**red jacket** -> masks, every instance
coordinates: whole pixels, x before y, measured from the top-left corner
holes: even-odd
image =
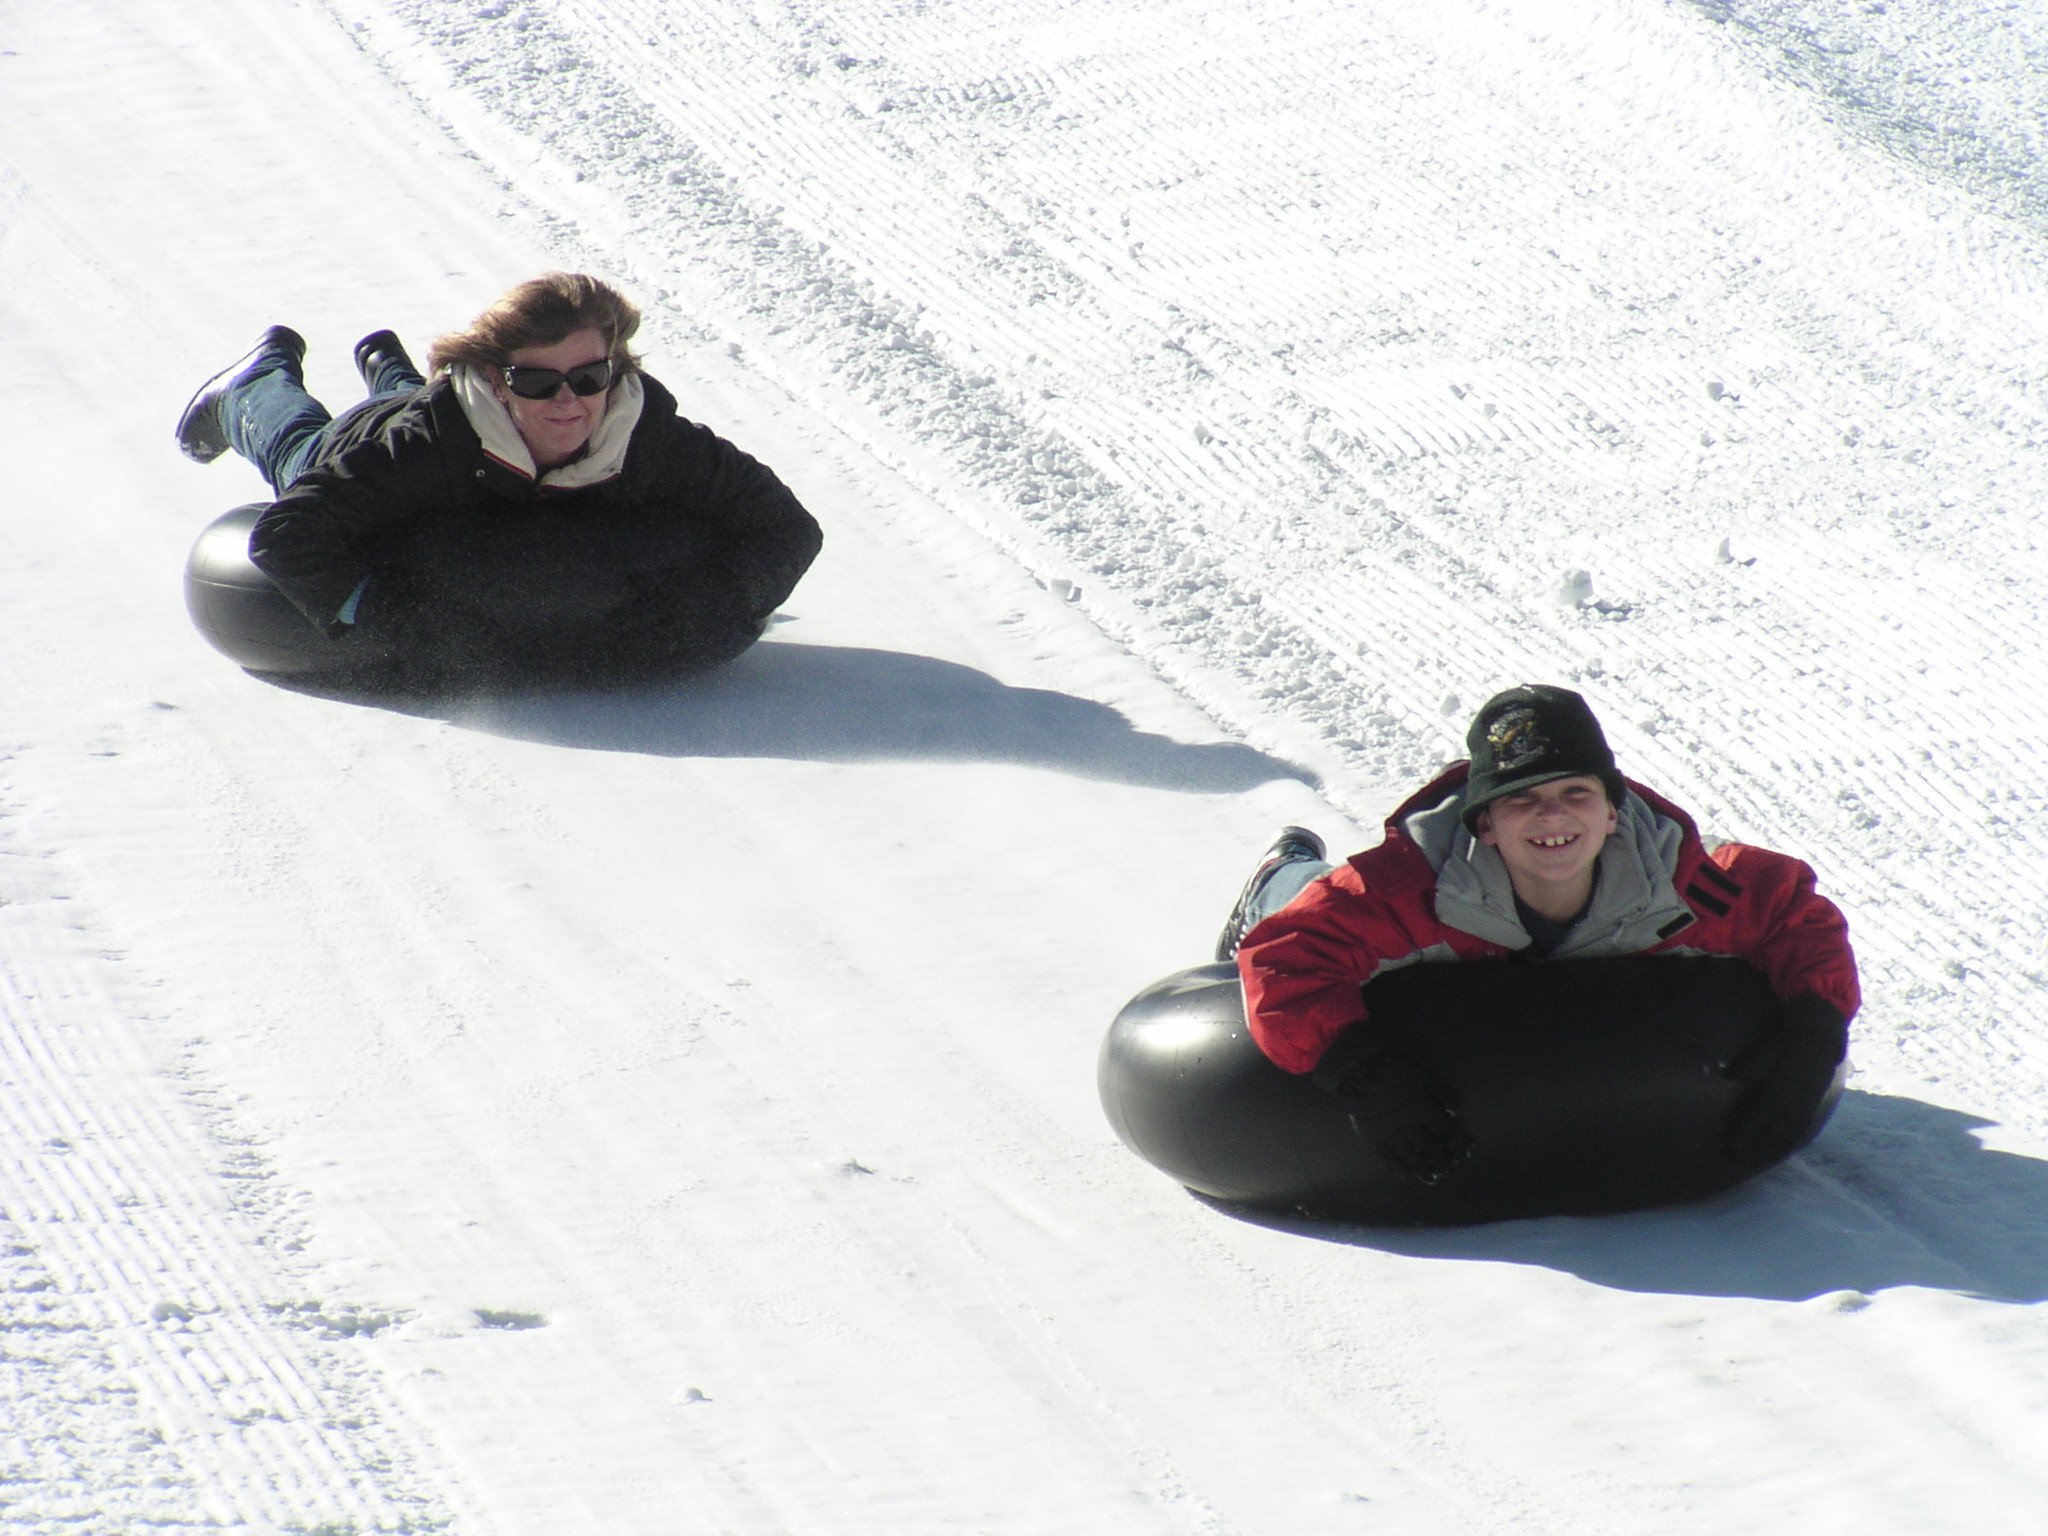
[[[1383,970],[1420,961],[1499,961],[1528,946],[1498,854],[1466,834],[1457,812],[1468,765],[1456,764],[1395,811],[1387,821],[1385,840],[1312,883],[1293,902],[1249,931],[1237,954],[1251,1034],[1267,1056],[1290,1073],[1310,1072],[1336,1037],[1366,1016],[1360,988]],[[1649,952],[1739,957],[1757,968],[1784,1000],[1812,993],[1852,1017],[1861,999],[1842,912],[1816,891],[1812,868],[1786,855],[1731,842],[1707,854],[1689,815],[1632,781],[1615,831],[1602,849],[1594,901],[1551,959],[1585,958]]]

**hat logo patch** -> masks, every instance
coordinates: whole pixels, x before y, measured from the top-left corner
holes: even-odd
[[[1512,772],[1538,759],[1550,750],[1551,743],[1538,727],[1537,711],[1524,707],[1507,710],[1487,727],[1487,742],[1493,750],[1497,770]]]

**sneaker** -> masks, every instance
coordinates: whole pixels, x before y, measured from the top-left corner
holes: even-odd
[[[354,345],[354,361],[366,387],[373,395],[384,392],[380,385],[380,379],[387,369],[394,367],[402,369],[409,380],[419,380],[418,371],[397,335],[392,330],[382,329],[365,336]]]
[[[1259,897],[1277,873],[1287,865],[1303,861],[1322,861],[1326,858],[1325,844],[1315,833],[1299,826],[1287,826],[1282,829],[1241,891],[1217,942],[1216,958],[1220,963],[1233,960],[1245,934],[1255,923],[1250,918]]]
[[[299,334],[287,327],[276,325],[268,327],[249,351],[204,383],[188,403],[178,421],[175,435],[181,452],[201,465],[213,462],[231,447],[221,415],[221,407],[231,387],[256,363],[281,354],[296,367],[302,363],[307,344]]]

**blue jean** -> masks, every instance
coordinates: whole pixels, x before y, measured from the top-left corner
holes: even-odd
[[[321,455],[333,419],[330,412],[307,392],[297,364],[283,354],[265,354],[231,381],[223,403],[222,420],[232,448],[258,467],[275,492],[281,495]],[[386,357],[370,382],[368,400],[419,389],[425,381],[412,367]]]
[[[1313,859],[1297,859],[1280,866],[1255,895],[1248,907],[1245,931],[1289,905],[1313,881],[1337,867],[1325,861]]]

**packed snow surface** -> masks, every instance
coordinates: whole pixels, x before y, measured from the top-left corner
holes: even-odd
[[[11,1531],[1408,1536],[1412,1533],[2038,1533],[2048,1501],[2048,611],[2044,0],[1104,0],[71,0],[7,7],[0,28],[0,312],[8,369],[0,543],[0,1528]],[[1417,1234],[1253,1220],[1191,1198],[1117,1145],[1094,1101],[1095,1046],[1122,998],[1205,952],[1246,867],[1284,821],[1356,849],[1499,686],[1564,682],[1592,698],[1628,771],[1692,807],[1708,831],[1804,856],[1850,915],[1867,985],[1848,1099],[1809,1152],[1722,1200],[1644,1215]],[[179,563],[206,519],[263,491],[248,466],[186,464],[168,430],[191,388],[275,320],[312,337],[311,382],[336,405],[354,398],[349,343],[387,324],[423,348],[513,280],[556,265],[605,272],[646,301],[648,364],[700,418],[774,465],[827,526],[827,551],[764,644],[719,676],[676,687],[381,708],[266,685],[205,649],[181,612]]]

